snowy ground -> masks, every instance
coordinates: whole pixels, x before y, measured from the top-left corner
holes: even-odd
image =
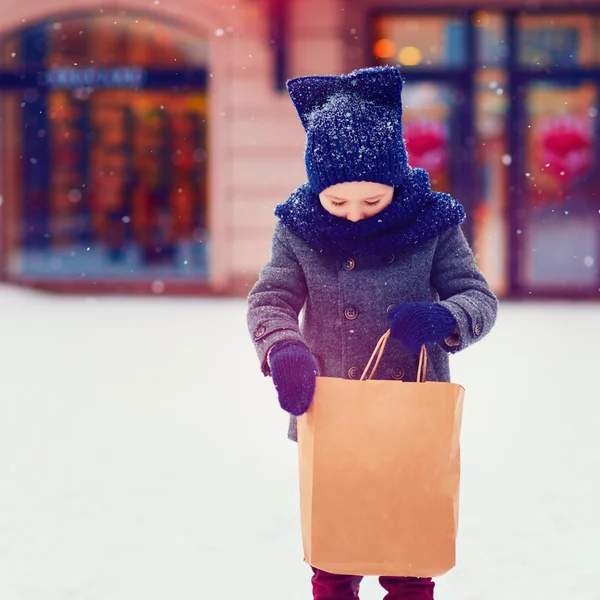
[[[57,297],[0,287],[0,599],[7,600],[305,600],[310,598],[309,569],[303,564],[298,519],[295,445],[286,440],[286,416],[280,411],[269,380],[262,378],[245,327],[244,300],[137,298],[81,298]],[[494,334],[453,360],[454,379],[467,387],[462,439],[463,465],[458,567],[438,581],[437,600],[600,600],[600,510],[600,395],[597,376],[600,305],[504,305]],[[364,582],[362,600],[384,597],[373,578]]]

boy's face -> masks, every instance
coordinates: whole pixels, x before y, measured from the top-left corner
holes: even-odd
[[[386,208],[393,200],[394,188],[383,184],[368,182],[343,182],[329,187],[319,194],[319,198],[322,205],[329,213],[337,217],[344,218],[354,222],[374,216]]]

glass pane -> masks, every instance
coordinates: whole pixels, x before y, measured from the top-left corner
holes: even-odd
[[[531,286],[584,288],[597,286],[599,280],[598,251],[600,244],[598,224],[598,199],[593,174],[596,163],[596,144],[595,126],[597,111],[597,87],[591,82],[570,86],[544,82],[536,82],[528,85],[525,91],[526,128],[525,133],[525,178],[526,182],[524,203],[525,217],[519,233],[521,241],[520,255],[526,284]]]
[[[456,128],[456,109],[460,101],[459,93],[451,85],[428,82],[422,83],[406,84],[403,93],[403,111],[404,133],[409,156],[409,161],[412,167],[421,167],[427,170],[431,177],[432,187],[438,190],[452,193],[452,186],[457,169],[456,158],[459,153],[450,151],[464,144]]]
[[[92,67],[115,66],[130,64],[140,67],[177,67],[183,64],[188,66],[205,64],[208,59],[208,44],[179,28],[175,29],[154,20],[140,16],[130,17],[106,10],[104,15],[91,17],[67,18],[44,22],[37,26],[22,30],[0,41],[0,64],[3,68],[44,67],[48,68],[64,66]]]
[[[475,150],[477,185],[478,192],[472,217],[474,221],[474,247],[479,265],[496,293],[505,293],[508,285],[508,225],[507,221],[508,205],[507,197],[509,169],[512,159],[509,154],[507,121],[509,100],[505,90],[508,80],[508,72],[500,69],[479,69],[476,74],[476,95],[475,99],[477,144]]]
[[[472,18],[472,23],[475,29],[477,65],[487,67],[502,66],[506,64],[509,52],[507,41],[507,22],[506,18],[503,14],[490,12],[483,10],[475,12]]]
[[[520,15],[517,21],[518,41],[517,55],[519,63],[528,67],[539,68],[557,67],[565,68],[598,66],[600,62],[600,18],[589,14],[572,14],[558,15],[547,14],[543,15]]]
[[[405,67],[429,68],[434,67],[463,67],[466,63],[466,21],[461,17],[406,15],[383,15],[373,19],[373,54],[376,64],[399,64]]]
[[[200,91],[109,89],[86,87],[67,89],[59,85],[0,94],[1,107],[0,138],[10,151],[2,153],[3,234],[7,236],[6,259],[9,275],[19,279],[118,280],[206,279],[207,275],[207,142],[206,135],[207,95]],[[20,33],[22,39],[38,36],[39,43],[21,44],[29,49],[27,56],[45,66],[96,61],[85,54],[91,47],[69,42],[69,36],[59,42],[48,32],[69,30],[53,23]],[[106,64],[131,65],[133,46],[129,41],[105,60]],[[94,23],[89,27],[101,45],[102,30]],[[177,45],[168,58],[184,56]],[[165,55],[147,67],[161,67]],[[169,40],[159,36],[161,45],[168,46]],[[187,53],[198,59],[203,52]],[[115,40],[109,27],[107,39]]]

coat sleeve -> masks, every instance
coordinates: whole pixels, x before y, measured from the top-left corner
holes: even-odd
[[[279,341],[288,340],[303,341],[299,328],[299,314],[303,307],[307,296],[307,286],[303,271],[293,251],[284,241],[285,234],[281,225],[277,224],[272,241],[271,258],[261,271],[258,280],[250,292],[248,298],[247,324],[261,365],[261,370],[265,376],[271,374],[267,359],[270,348]]]
[[[495,324],[497,313],[498,301],[476,264],[474,256],[460,227],[456,227],[440,236],[433,260],[431,282],[440,297],[440,304],[448,308],[457,323],[458,337],[454,342],[450,339],[442,344],[446,351],[454,353],[462,350],[487,335]]]

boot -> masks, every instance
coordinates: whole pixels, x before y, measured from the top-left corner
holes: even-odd
[[[357,600],[362,577],[358,576],[331,574],[313,567],[312,587],[314,600]]]
[[[434,600],[434,582],[429,578],[399,577],[379,577],[379,583],[388,593],[383,600]]]

